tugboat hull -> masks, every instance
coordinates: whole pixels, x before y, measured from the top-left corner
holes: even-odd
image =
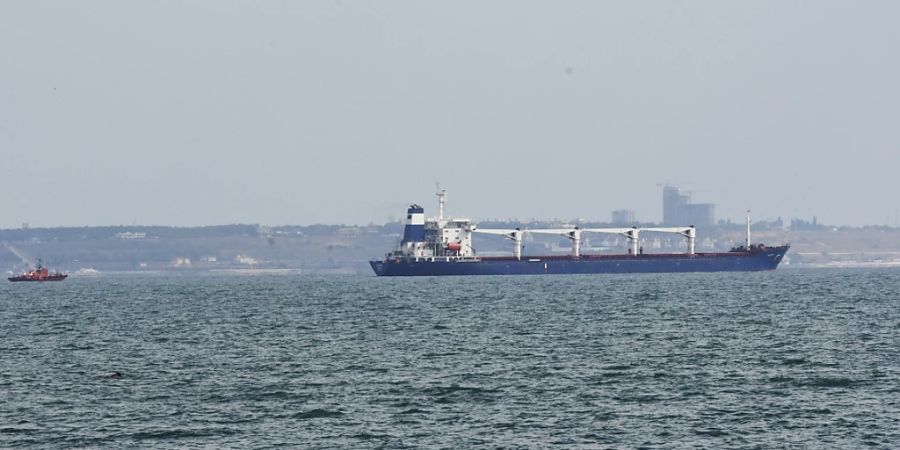
[[[42,278],[36,278],[25,276],[21,276],[9,277],[7,281],[14,282],[34,282],[57,281],[61,281],[67,278],[68,275],[52,275]]]

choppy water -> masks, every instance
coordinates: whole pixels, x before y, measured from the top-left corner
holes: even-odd
[[[347,276],[71,278],[63,283],[2,285],[0,296],[0,447],[160,447],[449,448],[472,447],[647,448],[900,447],[900,272],[884,270],[783,270],[771,273],[615,276],[564,276],[386,279]]]

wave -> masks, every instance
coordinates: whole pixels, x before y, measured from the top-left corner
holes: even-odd
[[[807,386],[814,387],[837,388],[842,388],[851,387],[857,383],[856,381],[848,378],[840,377],[820,377],[818,378],[813,378],[805,380],[800,384]]]
[[[156,430],[144,431],[131,434],[127,436],[132,439],[139,440],[162,440],[183,439],[201,437],[207,437],[231,435],[238,433],[237,430],[226,428],[217,428],[213,429],[178,429]]]
[[[296,413],[293,417],[297,419],[301,419],[308,420],[306,419],[327,418],[333,418],[340,417],[344,415],[344,413],[337,411],[331,411],[317,408],[309,411]]]

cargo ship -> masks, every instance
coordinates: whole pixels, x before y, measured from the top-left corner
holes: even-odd
[[[57,281],[61,281],[67,278],[68,275],[58,272],[50,272],[47,268],[43,266],[42,262],[39,259],[36,268],[17,276],[9,277],[7,281],[14,282],[36,282]]]
[[[786,244],[772,247],[751,243],[750,232],[751,221],[748,214],[746,242],[726,252],[696,252],[696,230],[695,226],[657,227],[584,228],[575,227],[528,229],[510,229],[480,228],[468,218],[444,218],[444,209],[447,195],[446,191],[438,191],[439,215],[435,218],[426,220],[423,207],[415,204],[408,207],[404,232],[399,248],[387,254],[383,260],[369,261],[376,276],[506,275],[693,272],[760,271],[776,269],[790,247]],[[572,250],[570,255],[526,255],[522,252],[524,237],[529,234],[565,237],[571,241]],[[581,241],[584,234],[616,235],[628,240],[627,254],[586,254],[581,252]],[[643,234],[667,234],[680,236],[686,240],[686,252],[645,254],[639,243]],[[505,237],[513,243],[512,256],[479,256],[473,247],[472,237],[475,233]]]

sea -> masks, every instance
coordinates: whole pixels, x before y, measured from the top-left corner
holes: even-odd
[[[759,449],[782,448],[900,448],[900,269],[783,269],[758,273],[445,277],[425,278],[377,278],[369,275],[187,276],[122,276],[72,277],[60,283],[6,283],[0,287],[0,448],[536,448]]]

